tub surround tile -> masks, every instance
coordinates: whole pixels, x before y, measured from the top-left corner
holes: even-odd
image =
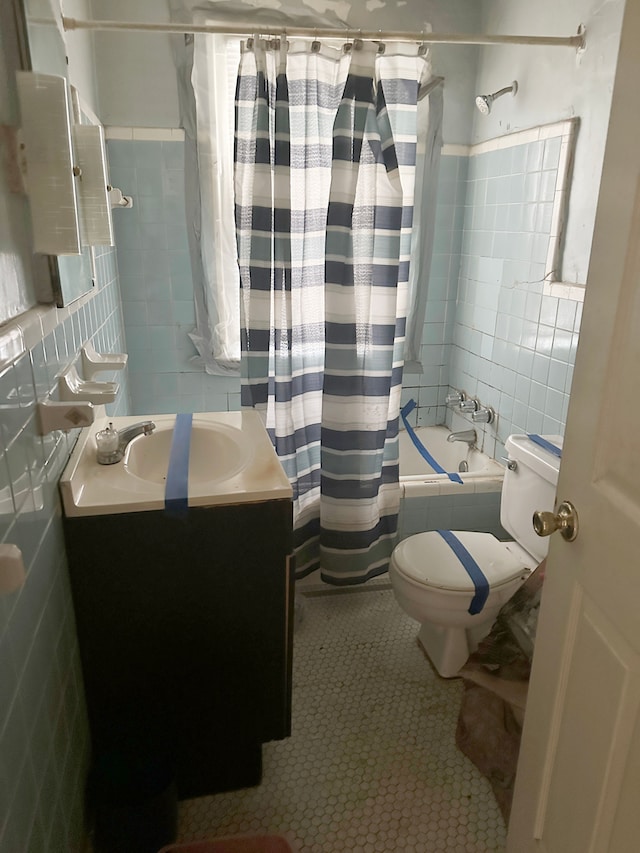
[[[475,493],[475,484],[470,480],[466,482],[464,481],[464,477],[462,477],[464,483],[443,482],[438,484],[438,494],[444,496],[450,495],[471,494]]]
[[[529,413],[520,407],[530,401],[527,380],[551,384],[552,390],[564,394],[562,402],[550,395],[553,412],[533,407],[530,422],[545,414],[565,428],[559,413],[566,410],[576,345],[570,334],[579,334],[582,294],[573,292],[575,286],[549,281],[548,271],[555,268],[557,247],[568,190],[568,168],[575,122],[567,121],[506,135],[467,149],[468,156],[444,147],[442,161],[443,184],[437,202],[445,208],[436,225],[435,246],[425,327],[424,345],[433,342],[442,307],[431,317],[429,310],[432,300],[452,305],[455,312],[452,326],[443,326],[441,341],[452,350],[446,366],[447,383],[496,407],[502,419],[500,429],[476,425],[486,450],[511,429],[524,428]],[[442,245],[448,250],[455,242],[450,231],[453,185],[457,180],[456,211],[460,216],[456,237],[461,241],[460,257],[438,251]],[[432,350],[423,347],[424,369],[421,385],[426,388],[434,387],[437,375]],[[434,423],[435,410],[428,406],[425,414],[418,412],[418,423]],[[549,358],[557,363],[549,380]],[[444,411],[447,423],[451,423],[452,412]]]
[[[401,480],[402,497],[398,531],[399,540],[423,531],[444,528],[468,530],[488,531],[502,538],[507,538],[500,524],[500,501],[503,478],[501,468],[496,465],[496,474],[484,476],[459,474],[463,483],[454,482],[443,476],[431,476],[427,473],[404,476]],[[403,438],[401,442],[401,452],[415,453],[413,447]],[[402,466],[403,471],[410,470],[410,465],[405,462]],[[421,439],[429,445],[428,436],[420,435]],[[439,456],[432,446],[431,452]],[[491,453],[496,449],[492,444]]]

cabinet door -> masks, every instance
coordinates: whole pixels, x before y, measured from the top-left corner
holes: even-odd
[[[225,744],[252,746],[290,734],[290,683],[292,636],[292,598],[288,559],[291,548],[291,504],[287,500],[267,503],[191,509],[183,520],[157,512],[70,519],[65,522],[73,594],[94,747],[97,751],[143,744],[150,751],[164,749],[187,776],[191,766],[199,779],[208,764],[223,765]]]

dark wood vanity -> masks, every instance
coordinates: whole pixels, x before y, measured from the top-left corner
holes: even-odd
[[[261,777],[261,744],[290,735],[293,592],[291,554],[292,501],[283,499],[192,508],[181,518],[161,510],[64,518],[64,526],[95,762],[124,759],[137,765],[166,763],[173,772],[180,799],[258,784]]]

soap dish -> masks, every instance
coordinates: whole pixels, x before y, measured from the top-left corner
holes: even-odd
[[[58,388],[60,400],[69,402],[82,400],[98,405],[115,401],[119,388],[119,384],[115,382],[104,382],[85,380],[81,379],[74,365],[72,365],[58,378]]]
[[[92,380],[95,374],[103,371],[118,370],[124,369],[128,359],[128,353],[117,353],[101,354],[96,351],[92,343],[89,340],[82,348],[81,353],[82,369],[83,375],[86,380]]]

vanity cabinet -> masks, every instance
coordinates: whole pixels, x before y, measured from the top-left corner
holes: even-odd
[[[290,735],[293,592],[291,550],[292,500],[283,499],[190,508],[181,518],[160,510],[64,518],[64,528],[95,762],[123,756],[139,764],[165,762],[171,767],[181,799],[257,784],[261,776],[261,744]]]

